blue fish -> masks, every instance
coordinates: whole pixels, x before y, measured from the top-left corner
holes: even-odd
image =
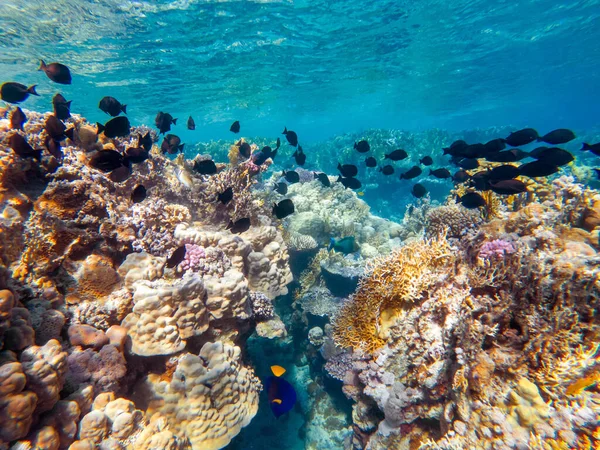
[[[346,254],[352,253],[358,251],[358,246],[353,235],[348,237],[345,237],[341,239],[337,240],[333,238],[330,239],[330,244],[328,250],[334,249],[336,252],[340,252]]]
[[[296,391],[291,384],[281,377],[285,371],[285,370],[282,366],[270,366],[274,376],[269,376],[265,382],[265,388],[267,392],[270,407],[276,418],[278,418],[292,409],[296,403],[297,397]]]

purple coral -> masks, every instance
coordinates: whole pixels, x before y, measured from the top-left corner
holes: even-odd
[[[204,267],[206,255],[205,248],[195,244],[185,244],[186,251],[184,259],[181,263],[181,268],[185,271],[190,270],[196,272],[200,271]]]
[[[185,271],[191,271],[199,273],[203,275],[222,276],[225,272],[231,268],[231,262],[224,252],[218,248],[212,247],[205,248],[196,244],[185,244],[186,252],[184,259],[179,266]]]
[[[274,310],[272,302],[265,294],[258,292],[249,292],[249,298],[253,314],[256,320],[268,320],[274,317]]]
[[[480,249],[479,254],[479,258],[486,259],[502,259],[507,255],[511,254],[515,252],[515,248],[510,242],[500,239],[496,239],[496,240],[485,242]]]
[[[67,358],[67,383],[74,391],[82,384],[93,384],[98,392],[119,391],[119,381],[126,375],[126,362],[122,353],[114,345],[107,345],[98,351],[91,349],[87,349],[83,350],[77,347],[73,348]]]
[[[342,381],[344,381],[347,373],[353,370],[353,363],[351,354],[346,352],[335,356],[331,357],[324,366],[327,373],[333,378]]]

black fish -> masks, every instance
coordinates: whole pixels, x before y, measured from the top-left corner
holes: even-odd
[[[487,154],[485,157],[486,160],[492,162],[514,162],[519,161],[529,156],[529,153],[523,151],[518,148],[513,149],[496,153]]]
[[[155,119],[155,124],[161,134],[168,132],[171,128],[171,124],[175,125],[178,119],[175,119],[168,113],[159,112]]]
[[[471,159],[484,157],[487,153],[485,145],[480,143],[475,143],[477,144],[472,144],[465,147],[461,150],[457,156],[461,156]]]
[[[340,182],[346,188],[354,189],[358,189],[362,187],[362,186],[361,182],[357,179],[352,177],[348,178],[345,178],[341,176],[339,176],[336,182]]]
[[[277,146],[273,151],[270,146],[265,146],[261,151],[265,154],[267,158],[271,158],[273,161],[276,156],[279,148],[279,142]]]
[[[217,173],[217,169],[216,165],[212,159],[208,159],[206,160],[198,161],[194,161],[193,170],[198,173],[204,175],[211,175]]]
[[[522,181],[514,179],[509,180],[490,181],[490,189],[497,194],[504,195],[509,195],[521,193],[527,191],[527,187]]]
[[[32,157],[39,161],[41,158],[42,150],[34,150],[23,136],[19,134],[15,133],[9,139],[9,145],[14,152],[18,155],[25,158]]]
[[[260,151],[253,154],[252,155],[252,160],[255,165],[259,166],[265,163],[269,156],[270,151],[270,147],[265,147]],[[266,152],[265,149],[269,149]]]
[[[110,172],[109,177],[113,182],[118,183],[123,182],[128,179],[132,172],[130,164],[124,159],[124,164]]]
[[[234,133],[239,133],[240,129],[240,122],[236,120],[237,121],[234,121],[230,127],[230,131]]]
[[[536,140],[539,136],[536,130],[531,128],[526,128],[512,133],[504,140],[508,145],[512,147],[516,147],[528,144]]]
[[[459,167],[466,170],[471,170],[476,168],[479,167],[479,163],[477,159],[473,158],[474,159],[464,158],[458,164]]]
[[[297,134],[293,131],[288,131],[286,126],[281,134],[285,135],[287,140],[289,144],[293,146],[297,146],[298,144],[298,139]]]
[[[250,219],[248,218],[243,218],[233,222],[231,219],[230,221],[226,228],[227,229],[231,231],[232,233],[237,234],[242,233],[246,231],[250,228]]]
[[[584,143],[583,142],[581,151],[590,151],[594,154],[598,156],[600,156],[600,143],[592,144]]]
[[[43,60],[40,60],[40,65],[38,70],[45,72],[49,79],[57,83],[62,84],[71,84],[72,79],[70,71],[68,67],[60,63],[55,62],[47,65]]]
[[[28,87],[19,83],[13,82],[7,82],[0,86],[0,98],[4,101],[10,103],[20,103],[26,100],[30,94],[32,95],[39,96],[35,89],[36,85],[33,85],[28,88]]]
[[[278,136],[276,143],[275,153],[280,147],[281,143],[281,142],[280,138]]]
[[[448,147],[444,148],[443,149],[443,153],[444,155],[448,154],[452,156],[457,156],[461,154],[462,150],[468,146],[468,144],[463,140],[458,140],[454,142]]]
[[[178,136],[171,134],[167,134],[164,138],[161,146],[161,150],[163,154],[167,153],[171,154],[175,154],[179,152],[183,152],[184,144],[181,144],[181,140]]]
[[[348,164],[342,165],[339,162],[337,168],[343,177],[354,177],[358,174],[358,170],[356,166]]]
[[[484,144],[486,153],[497,153],[505,149],[506,148],[506,144],[504,139],[500,138],[496,139],[494,139]]]
[[[489,175],[489,171],[482,171],[476,173],[471,177],[469,185],[480,191],[486,191],[490,190],[488,175]]]
[[[235,144],[238,148],[239,154],[245,158],[249,158],[251,155],[251,147],[248,143],[241,140],[241,139]]]
[[[503,165],[494,168],[486,172],[486,176],[488,180],[492,181],[496,181],[507,180],[512,179],[519,175],[520,175],[520,171],[518,167],[511,165]]]
[[[71,126],[71,127],[66,129],[64,134],[71,140],[74,141],[75,139],[75,133],[76,129],[75,126]]]
[[[576,138],[575,134],[571,130],[567,129],[556,129],[537,139],[538,141],[542,141],[553,145],[557,145],[566,143]]]
[[[448,169],[444,168],[438,168],[440,169],[431,170],[430,168],[429,175],[432,175],[437,178],[443,179],[447,178],[451,178],[452,176]]]
[[[459,170],[454,174],[452,178],[454,182],[459,183],[461,183],[467,181],[470,177],[468,173],[464,170]]]
[[[122,166],[123,166],[123,156],[117,151],[108,149],[110,150],[100,150],[95,153],[90,159],[90,166],[104,172],[110,172]]]
[[[418,166],[414,166],[405,172],[400,175],[400,179],[412,179],[417,177],[422,174],[422,169]]]
[[[284,199],[278,203],[273,205],[272,213],[279,219],[282,219],[294,213],[294,205],[291,199]]]
[[[222,192],[218,194],[217,199],[224,205],[231,201],[233,197],[233,191],[232,187],[228,187]]]
[[[298,146],[297,150],[296,150],[292,156],[295,158],[296,162],[299,166],[303,166],[305,163],[306,159],[306,155],[304,154],[301,146]]]
[[[126,114],[126,105],[122,104],[116,99],[110,96],[104,96],[99,103],[99,109],[113,117],[117,116],[122,112]]]
[[[408,155],[406,151],[402,149],[399,149],[395,150],[389,154],[385,154],[384,160],[385,159],[390,159],[393,161],[397,161],[402,160],[408,157]]]
[[[387,165],[383,167],[378,170],[384,174],[382,175],[387,175],[385,176],[392,175],[394,172],[394,167],[390,165]]]
[[[421,198],[425,196],[426,195],[428,191],[427,190],[422,184],[418,183],[413,186],[413,187],[411,191],[412,195],[417,198]]]
[[[331,183],[327,174],[322,172],[318,173],[314,172],[315,179],[317,179],[321,182],[323,186],[328,187],[332,186],[331,185]]]
[[[286,195],[288,191],[288,187],[287,183],[283,182],[280,182],[275,185],[275,191],[279,193],[281,195]]]
[[[48,152],[56,158],[60,160],[63,156],[62,150],[60,144],[60,142],[56,141],[49,136],[48,135],[45,139],[44,143]],[[71,134],[73,133],[68,133],[74,129],[70,129],[65,132],[65,134]]]
[[[45,120],[44,128],[49,136],[53,139],[57,141],[61,141],[66,139],[65,131],[66,127],[56,116],[51,115]]]
[[[186,254],[186,248],[184,244],[176,249],[166,261],[166,266],[169,268],[173,268],[180,264],[184,259]]]
[[[300,179],[299,174],[295,171],[289,171],[287,172],[283,171],[282,174],[288,183],[292,184],[297,183],[301,180]]]
[[[188,119],[187,124],[188,131],[189,130],[195,130],[195,123],[191,115]]]
[[[532,178],[549,176],[559,171],[559,168],[555,165],[541,160],[537,160],[532,162],[524,164],[519,167],[519,171],[521,175],[530,177]]]
[[[484,199],[480,194],[474,192],[466,193],[466,194],[459,198],[459,202],[466,208],[473,209],[487,205]]]
[[[149,131],[143,136],[139,135],[138,136],[138,146],[142,146],[146,151],[150,151],[152,149],[153,141],[152,137]]]
[[[367,157],[365,161],[366,166],[372,168],[377,166],[377,162],[375,158],[373,157]]]
[[[429,166],[433,164],[433,159],[429,156],[425,156],[419,160],[420,164],[427,166]]]
[[[354,144],[354,149],[355,149],[360,153],[365,153],[370,151],[370,147],[369,143],[365,140],[360,140],[362,141],[356,142]]]
[[[574,159],[573,155],[569,152],[563,149],[555,147],[546,148],[541,147],[537,149],[530,153],[531,156],[539,160],[558,166],[562,166],[567,164],[573,161]]]
[[[58,93],[52,99],[54,114],[59,120],[65,120],[71,117],[70,108],[72,101],[67,101],[65,97],[62,94]]]
[[[132,202],[135,203],[139,203],[143,201],[146,198],[147,194],[146,188],[142,185],[137,185],[132,192],[131,197]]]
[[[20,107],[16,107],[16,109],[12,112],[10,117],[11,129],[23,130],[23,125],[27,120],[27,118],[25,114]]]
[[[149,158],[149,152],[141,147],[130,147],[125,150],[125,156],[128,161],[135,164],[143,162]]]
[[[127,117],[123,116],[119,116],[110,120],[104,125],[97,123],[98,133],[99,134],[103,132],[105,136],[111,138],[128,136],[130,133],[130,123]]]

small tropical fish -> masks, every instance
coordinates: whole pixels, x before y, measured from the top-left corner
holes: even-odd
[[[366,166],[372,168],[377,166],[377,160],[373,157],[369,157],[365,159],[365,162]]]
[[[314,174],[315,178],[321,182],[323,186],[328,187],[332,186],[331,185],[331,183],[327,174],[323,172],[317,173],[316,171]]]
[[[11,129],[23,130],[23,125],[27,120],[27,118],[25,114],[20,107],[16,107],[16,108],[11,114],[10,119]]]
[[[581,151],[590,151],[594,154],[598,156],[600,156],[600,143],[592,144],[584,143],[583,142]]]
[[[537,141],[542,141],[553,145],[557,145],[566,143],[576,138],[575,134],[571,130],[567,129],[557,129],[552,131],[541,137],[537,137]]]
[[[503,165],[494,168],[488,171],[486,175],[489,181],[494,181],[507,180],[512,179],[521,174],[518,167],[511,165]]]
[[[239,133],[240,129],[240,122],[236,120],[237,121],[234,121],[230,127],[230,131],[234,133]]]
[[[370,147],[369,143],[365,140],[360,140],[359,142],[355,142],[354,145],[354,149],[355,149],[360,153],[365,153],[370,151]]]
[[[459,198],[459,202],[466,208],[473,209],[487,205],[485,200],[479,193],[471,192],[466,194]]]
[[[433,159],[429,156],[425,156],[419,160],[420,164],[427,166],[429,166],[433,164]]]
[[[429,175],[433,175],[434,177],[442,179],[451,178],[452,176],[448,169],[444,168],[438,168],[440,169],[431,170],[430,168]]]
[[[408,157],[408,155],[406,151],[402,149],[399,149],[395,150],[389,154],[385,154],[385,155],[384,159],[389,159],[393,161],[397,161],[402,160]]]
[[[341,173],[343,177],[354,177],[358,174],[358,170],[356,166],[354,165],[349,164],[341,165],[339,162],[337,168],[340,173]]]
[[[155,124],[161,134],[168,132],[171,128],[171,124],[175,125],[178,119],[174,118],[168,113],[163,113],[162,111],[157,114],[155,120]]]
[[[130,147],[125,150],[124,154],[126,159],[132,163],[141,163],[149,158],[149,152],[141,147]]]
[[[475,158],[472,159],[468,158],[463,158],[458,164],[459,167],[466,170],[472,170],[478,167],[479,167],[479,163],[477,159]]]
[[[147,194],[146,188],[142,185],[137,185],[132,192],[131,197],[132,202],[135,203],[139,203],[143,201],[146,198]]]
[[[123,165],[117,168],[110,172],[109,177],[113,182],[118,183],[123,182],[128,179],[132,172],[131,170],[131,166],[128,161],[124,160]]]
[[[63,158],[62,148],[61,150],[60,142],[56,141],[49,136],[48,135],[45,139],[44,144],[49,153],[59,160]],[[71,130],[66,130],[65,134],[73,134],[68,132]]]
[[[36,84],[28,87],[19,83],[13,82],[7,82],[0,86],[0,97],[3,101],[14,104],[23,102],[31,95],[39,96],[35,90]]]
[[[460,155],[464,148],[465,148],[469,145],[463,140],[457,140],[452,143],[449,147],[443,148],[443,153],[444,155],[448,154],[452,156],[456,156]]]
[[[490,162],[514,162],[519,161],[529,156],[529,153],[517,148],[513,149],[496,153],[492,153],[485,155],[485,159]]]
[[[558,166],[562,166],[567,164],[573,161],[574,159],[573,155],[569,152],[563,149],[556,147],[541,147],[537,149],[530,153],[531,156],[539,160]]]
[[[301,146],[299,144],[297,148],[297,149],[292,156],[295,158],[296,162],[299,166],[303,166],[305,163],[306,159],[306,155],[303,151]]]
[[[505,149],[506,147],[506,143],[504,139],[500,138],[496,139],[491,140],[485,144],[484,144],[486,152],[487,153],[497,153]]]
[[[537,131],[532,128],[526,128],[512,133],[504,140],[508,145],[512,147],[516,147],[528,144],[538,139],[539,136]]]
[[[261,151],[265,154],[266,158],[271,158],[273,161],[276,156],[278,151],[279,145],[274,149],[276,150],[272,150],[271,147],[267,146],[263,147],[263,148]]]
[[[282,219],[292,214],[295,209],[292,200],[288,199],[285,199],[275,204],[274,203],[272,211],[275,216],[279,219]]]
[[[452,177],[453,181],[456,183],[461,183],[467,181],[470,177],[468,173],[464,170],[458,170]]]
[[[120,103],[116,98],[109,96],[105,96],[100,100],[99,105],[99,109],[113,117],[117,116],[122,112],[126,115],[126,105]]]
[[[541,160],[537,160],[532,162],[521,165],[519,168],[520,175],[527,176],[531,178],[542,177],[548,176],[553,174],[559,171],[559,167],[555,165],[545,161]]]
[[[489,182],[488,177],[489,171],[482,171],[474,174],[471,178],[469,183],[471,187],[475,187],[475,189],[482,191],[486,191],[490,190]]]
[[[142,146],[145,150],[149,152],[152,149],[153,141],[152,137],[149,131],[143,136],[139,135],[138,136],[138,146]]]
[[[282,171],[282,176],[291,184],[298,183],[300,180],[299,174],[295,171],[286,171],[288,172]]]
[[[60,84],[71,84],[72,80],[71,74],[69,68],[65,65],[56,62],[47,64],[42,60],[40,60],[40,65],[38,69],[40,71],[44,71],[50,80]]]
[[[212,159],[208,159],[200,161],[195,160],[193,166],[193,170],[198,173],[204,175],[211,175],[217,173],[217,169],[216,165]]]
[[[349,236],[337,240],[331,237],[328,250],[333,250],[342,253],[347,254],[356,252],[359,248],[354,236]]]
[[[234,222],[231,219],[230,221],[226,228],[235,234],[239,234],[244,232],[248,230],[250,227],[250,219],[248,218],[242,218]]]
[[[286,195],[288,191],[288,187],[287,183],[281,182],[280,182],[275,185],[275,191],[279,193],[281,195]]]
[[[336,182],[340,182],[345,188],[349,188],[354,190],[359,189],[362,187],[362,183],[357,179],[353,177],[345,177],[339,176]]]
[[[387,165],[383,167],[378,170],[384,174],[382,175],[388,176],[393,174],[394,172],[394,167],[390,165]]]
[[[24,137],[17,133],[13,133],[10,137],[8,142],[11,149],[18,155],[25,158],[31,157],[39,161],[41,158],[42,150],[34,150]]]
[[[123,166],[123,156],[117,151],[108,149],[106,150],[100,150],[95,153],[90,159],[90,166],[101,171],[106,172],[110,172],[122,166]]]
[[[512,179],[510,180],[490,181],[490,189],[497,194],[504,195],[511,195],[521,193],[527,191],[527,185],[520,180]]]
[[[184,244],[176,249],[166,261],[166,266],[169,268],[173,268],[180,264],[184,259],[186,254],[186,248]]]
[[[422,169],[418,166],[414,166],[405,172],[400,175],[400,179],[412,179],[422,174]]]
[[[65,130],[66,132],[66,127],[55,115],[50,115],[46,120],[44,124],[44,128],[49,136],[53,139],[57,141],[61,141],[66,139]]]
[[[119,116],[110,120],[104,125],[97,122],[98,134],[103,133],[107,137],[111,138],[128,136],[130,132],[131,125],[127,117],[123,116]]]
[[[264,150],[264,149],[260,151],[252,154],[252,160],[255,165],[260,166],[265,163],[268,158],[267,154]]]
[[[222,192],[218,194],[217,199],[224,205],[226,204],[233,199],[233,191],[232,187],[228,187]]]
[[[265,384],[270,407],[276,418],[278,418],[292,409],[296,403],[297,395],[292,385],[281,377],[286,371],[280,366],[271,366],[271,369],[274,376],[270,376],[266,379]]]
[[[360,191],[356,193],[358,194],[357,195],[362,197],[366,194],[365,193],[364,191]]]
[[[239,154],[245,158],[250,158],[251,154],[251,145],[246,142],[244,142],[241,138],[236,144],[238,148]]]
[[[70,111],[71,101],[67,101],[65,97],[62,94],[58,93],[52,99],[54,114],[59,120],[66,120],[71,117]]]
[[[191,115],[188,119],[187,124],[188,131],[189,130],[195,130],[195,123]]]
[[[161,146],[161,150],[163,154],[169,153],[170,154],[175,154],[179,152],[183,152],[184,144],[181,144],[181,140],[178,136],[171,134],[167,134],[164,138]]]
[[[287,131],[287,127],[284,127],[284,132],[283,130],[282,134],[285,135],[287,140],[290,145],[294,146],[294,147],[298,145],[298,137],[295,131]]]
[[[418,183],[413,186],[413,187],[411,191],[412,195],[417,198],[421,198],[425,196],[428,192],[428,191],[422,184]]]

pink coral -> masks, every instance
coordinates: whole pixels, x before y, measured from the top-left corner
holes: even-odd
[[[77,347],[73,348],[67,359],[68,368],[67,377],[67,382],[71,388],[75,389],[82,384],[93,384],[97,392],[119,391],[119,381],[126,375],[126,362],[122,353],[113,345],[106,345],[97,352],[92,349],[87,349],[83,350]]]
[[[195,244],[185,244],[186,251],[184,260],[181,263],[181,268],[185,271],[190,270],[196,272],[200,271],[204,265],[204,261],[206,257],[205,248]]]
[[[511,254],[515,252],[515,248],[510,242],[500,239],[496,239],[496,240],[485,242],[481,248],[479,252],[479,258],[486,259],[499,259],[504,258],[505,255]]]
[[[212,247],[205,248],[196,244],[185,244],[186,250],[186,254],[180,266],[181,270],[197,272],[203,275],[215,276],[223,276],[224,273],[231,268],[231,262],[222,250],[218,248]]]

